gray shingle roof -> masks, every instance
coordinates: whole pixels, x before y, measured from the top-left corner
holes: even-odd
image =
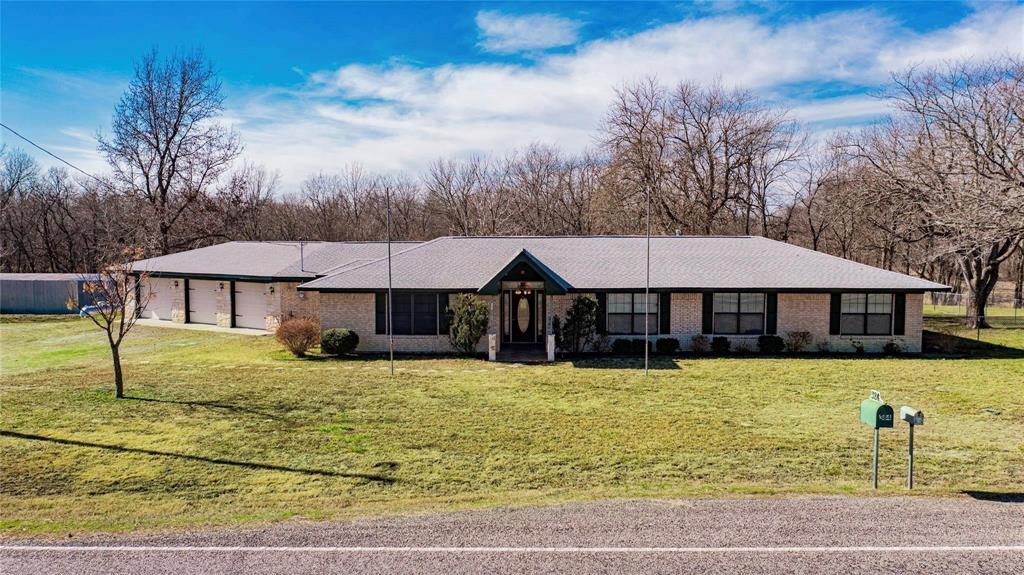
[[[655,289],[700,290],[704,289],[893,290],[923,291],[948,289],[940,284],[854,262],[796,246],[759,237],[664,236],[651,238],[651,287]],[[526,250],[577,291],[611,289],[642,289],[645,284],[645,238],[616,236],[586,237],[444,237],[406,249],[392,256],[393,283],[394,289],[475,290],[480,288],[522,251]],[[378,290],[387,288],[387,260],[377,260],[348,268],[302,285],[303,289],[336,290]]]
[[[299,242],[265,242],[235,241],[148,259],[135,262],[135,270],[166,274],[229,276],[263,278],[313,278],[356,261],[372,261],[386,256],[387,245],[382,242],[306,242],[303,248],[301,264]],[[400,251],[419,244],[418,242],[393,242],[393,251]]]

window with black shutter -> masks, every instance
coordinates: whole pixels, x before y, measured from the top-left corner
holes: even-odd
[[[659,323],[658,319],[660,299],[658,293],[649,293],[646,307],[644,293],[608,293],[606,297],[606,328],[608,334],[644,334],[646,329],[648,334],[658,334]]]
[[[434,292],[392,292],[393,302],[391,312],[394,335],[430,335],[447,334],[448,330],[447,316],[440,316],[447,313],[447,294],[441,294]],[[382,300],[386,302],[387,294],[382,294],[378,296],[377,311],[377,333],[387,333],[384,329],[386,322],[386,311],[381,304]]]
[[[891,335],[893,320],[893,294],[842,293],[841,298],[841,308],[840,335]]]
[[[765,333],[765,321],[766,295],[762,293],[740,293],[734,292],[722,293],[713,294],[713,333],[728,335],[759,335]]]

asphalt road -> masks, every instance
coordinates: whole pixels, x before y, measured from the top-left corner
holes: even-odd
[[[171,574],[202,573],[418,573],[841,573],[1024,573],[1024,501],[1018,496],[1005,501],[927,498],[796,497],[792,498],[607,502],[518,509],[505,509],[330,523],[295,521],[260,528],[113,537],[94,536],[56,539],[0,540],[0,574],[95,573]]]

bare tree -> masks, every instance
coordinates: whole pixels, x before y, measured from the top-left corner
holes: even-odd
[[[760,113],[760,107],[753,95],[743,91],[729,91],[717,84],[705,89],[693,83],[681,83],[673,93],[671,100],[671,129],[667,138],[672,149],[670,184],[680,198],[668,212],[673,221],[685,227],[688,222],[697,233],[711,234],[726,215],[731,204],[742,197],[740,187],[744,173],[754,155],[752,149],[759,134],[753,117]]]
[[[824,153],[808,157],[806,161],[801,165],[793,182],[798,186],[793,196],[800,212],[799,217],[809,240],[809,248],[819,252],[823,247],[822,243],[826,232],[831,228],[833,212],[827,209],[828,189],[837,186],[840,172],[837,165],[838,155],[830,152],[834,149],[829,145]]]
[[[954,256],[971,296],[970,309],[975,327],[987,327],[984,309],[999,277],[999,268],[1024,237],[1024,68],[1019,60],[1004,58],[980,63],[960,62],[925,70],[914,69],[894,77],[894,87],[889,97],[898,112],[886,125],[867,130],[854,147],[858,156],[870,163],[878,176],[871,192],[893,212],[905,215],[892,222],[901,241],[915,243],[927,238],[937,239],[935,256]]]
[[[83,291],[91,296],[92,302],[77,302],[73,299],[69,299],[68,308],[87,317],[96,325],[105,332],[111,352],[113,366],[116,398],[124,398],[124,381],[120,355],[120,347],[124,339],[136,324],[141,312],[148,304],[152,296],[147,280],[149,274],[133,269],[133,262],[142,259],[144,252],[140,249],[126,249],[120,258],[99,269],[97,279],[85,282]]]
[[[162,255],[184,247],[207,236],[208,231],[202,227],[188,229],[189,218],[183,216],[198,206],[219,177],[239,154],[241,148],[237,135],[217,122],[223,110],[221,87],[209,62],[200,54],[175,55],[161,61],[155,49],[139,62],[127,91],[115,109],[111,138],[99,137],[99,148],[105,155],[117,180],[127,192],[143,199],[150,212],[156,227],[158,250]]]
[[[225,229],[225,235],[234,239],[253,240],[270,239],[266,225],[267,213],[274,201],[274,195],[279,183],[279,173],[269,172],[264,167],[246,163],[239,169],[232,172],[225,185],[216,195],[217,208],[215,210]]]
[[[748,125],[749,134],[747,144],[749,157],[742,169],[741,178],[745,191],[744,235],[753,234],[752,211],[758,218],[760,235],[777,239],[781,235],[775,231],[775,211],[784,205],[783,185],[805,155],[807,135],[801,131],[797,123],[789,119],[785,111],[754,110],[749,114]],[[783,210],[783,217],[789,215],[789,210]]]
[[[678,217],[673,215],[672,200],[666,189],[669,149],[668,137],[671,130],[670,112],[665,89],[653,77],[617,89],[603,126],[604,134],[603,143],[611,155],[611,169],[616,173],[612,178],[619,190],[613,203],[643,205],[646,197],[650,197],[651,203],[656,206],[659,214],[666,214],[676,222],[680,221]],[[639,219],[631,218],[633,231]]]

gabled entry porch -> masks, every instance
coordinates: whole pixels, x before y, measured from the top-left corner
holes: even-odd
[[[549,303],[551,294],[565,294],[569,285],[527,251],[523,250],[478,291],[482,294],[497,295],[500,307],[499,316],[499,325],[492,328],[489,345],[492,349],[489,357],[502,361],[537,361],[554,360],[554,343]]]

